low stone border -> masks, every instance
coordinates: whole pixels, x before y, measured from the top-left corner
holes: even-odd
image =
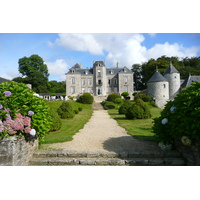
[[[186,161],[186,165],[191,166],[200,166],[200,140],[192,141],[192,144],[189,146],[185,146],[181,141],[181,140],[176,139],[174,143],[175,144],[175,148],[180,152],[182,156],[185,160]]]
[[[38,140],[36,139],[32,139],[28,141],[26,141],[24,137],[20,137],[12,136],[13,137],[0,139],[0,166],[24,166],[28,165],[29,160],[31,159],[33,154],[38,148]]]

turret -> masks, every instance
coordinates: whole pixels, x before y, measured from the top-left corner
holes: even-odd
[[[164,74],[164,77],[168,80],[169,84],[169,99],[173,99],[178,93],[180,88],[180,74],[174,66],[173,66],[171,61],[170,60],[170,64]]]
[[[164,78],[157,70],[150,79],[147,84],[147,95],[151,96],[154,99],[157,106],[163,108],[169,98],[169,84],[166,78]]]

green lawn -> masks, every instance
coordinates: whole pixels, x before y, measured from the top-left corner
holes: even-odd
[[[153,119],[152,118],[158,117],[160,115],[161,109],[150,106],[149,107],[151,111],[152,117],[151,119],[143,119],[130,120],[126,119],[125,115],[121,114],[118,114],[118,110],[114,109],[112,110],[108,110],[108,112],[112,118],[116,120],[120,126],[126,129],[128,133],[129,134],[135,138],[145,140],[149,140],[153,141],[155,140],[154,135],[152,132]]]
[[[50,143],[48,144],[52,143],[63,142],[72,140],[73,135],[83,128],[84,124],[88,122],[88,121],[91,117],[93,111],[91,105],[81,104],[77,102],[73,101],[69,101],[70,104],[72,105],[73,109],[78,109],[78,107],[82,107],[84,109],[77,114],[75,116],[73,119],[61,119],[62,121],[62,125],[60,130],[53,132],[51,132],[44,137],[45,141],[41,142],[41,144]],[[57,109],[62,103],[62,101],[51,101],[46,103],[54,109]]]

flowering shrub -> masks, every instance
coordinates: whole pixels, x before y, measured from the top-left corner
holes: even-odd
[[[184,145],[190,145],[192,140],[200,139],[200,131],[199,133],[200,127],[200,83],[194,83],[189,87],[188,87],[175,97],[174,101],[169,101],[166,105],[162,112],[160,117],[154,119],[153,131],[155,132],[155,136],[157,137],[158,141],[163,142],[167,144],[173,143],[174,139],[180,139]]]
[[[11,82],[5,82],[0,85],[0,137],[8,137],[14,135],[23,135],[26,137],[34,136],[42,139],[45,134],[49,132],[51,122],[51,118],[49,114],[49,109],[44,100],[35,96],[33,91],[27,88],[25,84],[21,83]]]

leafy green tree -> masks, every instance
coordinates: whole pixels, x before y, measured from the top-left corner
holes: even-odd
[[[47,92],[47,87],[48,79],[49,75],[47,65],[46,65],[41,57],[37,55],[32,55],[29,57],[24,57],[18,60],[19,67],[19,71],[22,75],[22,78],[18,77],[14,79],[13,80],[17,82],[22,82],[28,84],[32,84],[32,90],[38,93]]]

